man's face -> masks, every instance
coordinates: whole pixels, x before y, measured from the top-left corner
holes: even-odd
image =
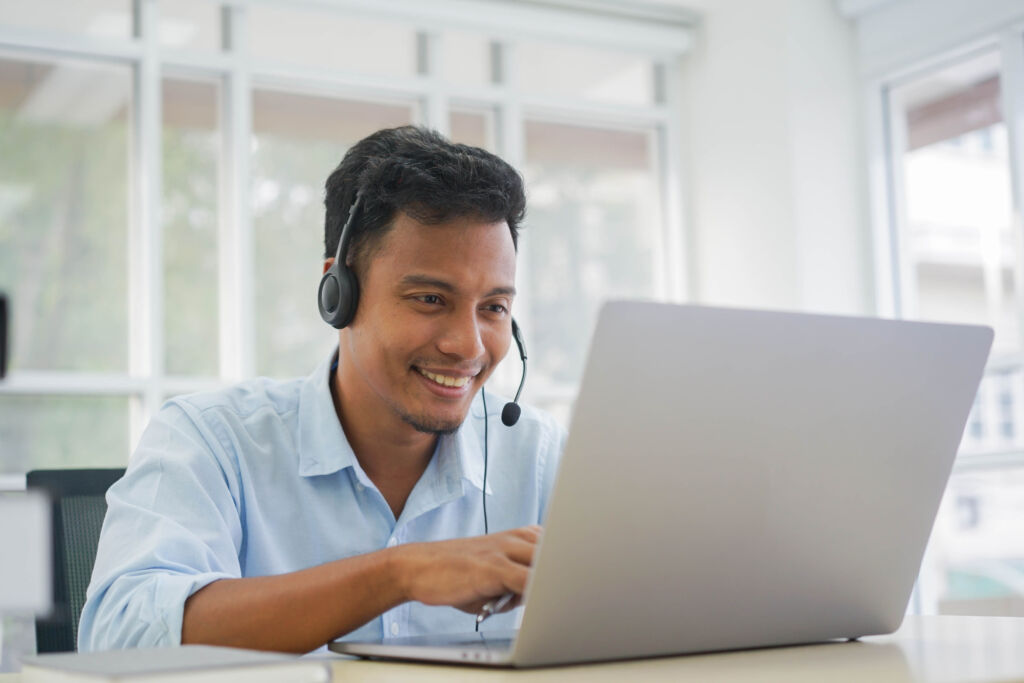
[[[511,340],[511,307],[514,296],[516,253],[506,222],[488,223],[463,218],[436,225],[425,225],[403,213],[398,213],[393,226],[373,251],[360,277],[360,297],[356,317],[341,341],[349,344],[350,356],[362,385],[356,391],[373,405],[366,407],[388,411],[420,432],[445,433],[456,430],[465,418],[472,399],[509,348]]]

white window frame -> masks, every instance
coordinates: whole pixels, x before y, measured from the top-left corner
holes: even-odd
[[[391,0],[387,3],[365,0],[208,0],[221,8],[224,52],[212,53],[166,49],[158,41],[160,0],[133,0],[135,24],[133,38],[103,40],[0,25],[0,51],[17,57],[79,58],[127,65],[133,68],[135,91],[132,114],[129,245],[129,369],[127,373],[13,370],[0,386],[0,395],[127,396],[131,404],[129,446],[133,450],[143,429],[168,394],[216,388],[255,375],[253,224],[250,197],[250,151],[253,83],[295,91],[361,99],[381,97],[418,101],[421,123],[447,133],[450,107],[470,103],[496,111],[497,153],[519,169],[524,165],[523,129],[526,118],[555,116],[578,123],[654,128],[656,139],[662,222],[655,261],[656,298],[679,302],[687,299],[687,244],[683,205],[684,181],[680,156],[681,97],[679,91],[679,63],[690,47],[695,15],[675,8],[625,8],[609,0],[596,0],[585,6],[571,0],[551,0],[543,6],[473,0]],[[218,242],[219,332],[218,376],[167,376],[164,366],[164,295],[161,214],[162,188],[162,80],[168,71],[219,79],[221,86],[220,128],[222,139]],[[317,10],[415,25],[418,33],[419,74],[405,78],[377,78],[329,68],[315,68],[250,58],[246,17],[253,6]],[[635,52],[650,58],[655,65],[657,101],[646,106],[608,104],[532,94],[517,86],[513,57],[518,40],[543,39]],[[501,69],[500,81],[479,88],[447,84],[439,76],[441,48],[439,26],[491,35]],[[529,283],[520,279],[520,321],[529,330]],[[549,396],[534,392],[532,401],[562,400],[576,389],[562,387]],[[18,487],[16,475],[0,479],[0,487]],[[520,250],[521,272],[530,273],[524,250]]]

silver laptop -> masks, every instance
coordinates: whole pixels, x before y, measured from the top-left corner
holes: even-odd
[[[601,310],[543,534],[527,588],[520,629],[501,638],[490,633],[332,643],[332,651],[363,656],[526,667],[816,642],[891,632],[900,625],[994,335],[985,327],[613,301]]]

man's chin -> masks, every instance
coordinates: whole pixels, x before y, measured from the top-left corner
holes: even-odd
[[[462,421],[441,420],[434,418],[417,416],[403,415],[402,419],[419,432],[437,435],[446,435],[455,433],[461,425]]]

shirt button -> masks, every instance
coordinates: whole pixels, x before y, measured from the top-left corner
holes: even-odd
[[[390,627],[390,631],[393,636],[397,636],[399,633],[399,627],[397,623],[398,622],[392,622]]]
[[[389,547],[393,547],[397,545],[397,539],[395,538],[391,538],[387,543],[388,548]]]
[[[357,481],[356,486],[357,491],[363,492],[364,488],[365,488],[363,484]]]

